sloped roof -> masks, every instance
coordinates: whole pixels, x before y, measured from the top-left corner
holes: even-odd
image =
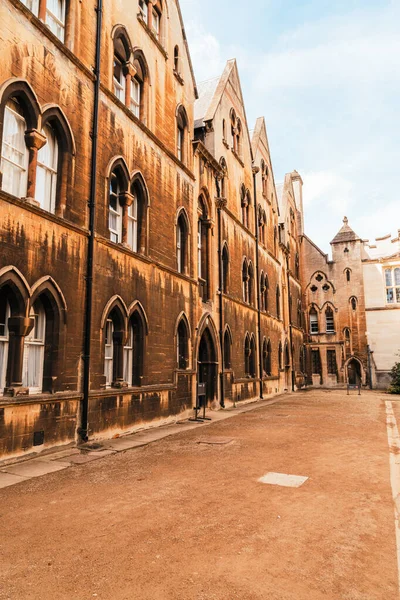
[[[202,127],[204,123],[204,119],[210,105],[212,101],[219,82],[221,77],[216,77],[200,83],[198,85],[198,98],[195,103],[194,110],[194,128]]]
[[[343,225],[332,241],[330,242],[331,244],[342,243],[353,241],[356,241],[361,239],[351,228],[348,224],[348,220],[345,216],[343,220]]]

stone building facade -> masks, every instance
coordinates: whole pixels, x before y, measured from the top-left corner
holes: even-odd
[[[362,242],[346,224],[333,242],[333,261],[329,261],[303,233],[302,177],[295,171],[287,175],[282,185],[276,187],[264,118],[259,118],[250,136],[236,61],[229,60],[221,76],[196,86],[178,0],[134,0],[133,4],[118,0],[4,0],[0,5],[0,147],[0,456],[13,456],[59,444],[121,434],[146,426],[192,415],[194,406],[220,407],[292,390],[307,384],[326,385],[343,384],[349,376],[349,364],[366,383],[367,361],[366,316],[362,278]],[[319,324],[329,317],[334,331],[315,331],[315,309]]]
[[[371,363],[373,382],[374,387],[385,388],[391,383],[389,373],[395,362],[400,362],[400,230],[396,236],[388,235],[380,238],[376,238],[373,242],[365,241],[363,250],[362,267],[364,284],[367,338],[371,356]]]

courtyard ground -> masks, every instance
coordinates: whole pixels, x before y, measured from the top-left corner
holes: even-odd
[[[395,397],[373,392],[347,396],[345,391],[318,390],[282,396],[275,403],[181,433],[144,446],[13,485],[0,490],[0,599],[103,600],[397,600],[399,596],[394,513],[390,475],[387,425],[386,402],[392,403],[395,418],[400,422],[400,406]],[[269,471],[309,477],[299,488],[263,484],[257,480]]]

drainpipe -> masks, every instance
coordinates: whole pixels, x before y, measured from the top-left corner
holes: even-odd
[[[96,32],[96,49],[94,73],[95,77],[94,88],[94,99],[92,129],[92,147],[89,206],[89,227],[88,250],[86,272],[86,295],[85,318],[84,341],[84,353],[83,358],[84,362],[83,379],[83,398],[81,402],[81,423],[78,433],[82,441],[87,441],[88,437],[88,411],[89,405],[90,371],[91,333],[92,309],[93,285],[93,267],[95,224],[95,204],[96,194],[97,172],[98,129],[99,115],[100,79],[101,47],[101,38],[102,22],[103,0],[98,0],[96,11],[97,15]]]
[[[256,251],[256,278],[257,300],[257,318],[258,340],[259,375],[259,387],[260,391],[259,393],[260,399],[263,399],[263,383],[262,376],[263,378],[262,357],[261,332],[261,323],[260,300],[260,292],[259,269],[259,250],[258,227],[257,202],[256,175],[261,169],[253,164],[252,170],[253,176],[254,198],[255,231]]]
[[[291,298],[290,285],[289,262],[289,257],[288,253],[286,257],[287,271],[287,278],[288,300],[288,307],[289,329],[290,352],[291,358],[291,370],[292,392],[296,391],[295,390],[295,375],[294,364],[293,341],[293,337],[291,315]]]
[[[218,266],[219,288],[218,292],[219,300],[219,331],[221,355],[220,387],[220,404],[221,408],[225,408],[225,404],[224,400],[225,394],[224,387],[224,340],[223,325],[224,321],[223,314],[223,277],[222,254],[221,241],[222,243],[222,222],[221,211],[222,207],[226,205],[226,200],[220,196],[220,185],[217,175],[215,179],[217,194],[216,204],[217,208],[218,230]]]

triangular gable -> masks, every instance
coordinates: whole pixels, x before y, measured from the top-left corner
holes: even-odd
[[[179,0],[176,0],[176,4],[179,17],[181,25],[181,28],[184,46],[188,61],[194,88],[195,98],[198,98],[198,93],[196,81],[192,62],[188,43],[185,30],[183,18],[180,6]]]
[[[254,159],[260,146],[264,146],[267,156],[268,156],[269,168],[272,178],[273,188],[275,192],[276,203],[276,207],[279,215],[280,214],[279,199],[279,194],[282,190],[278,191],[278,187],[275,183],[272,160],[270,151],[268,137],[266,128],[265,117],[260,117],[256,119],[256,123],[251,140],[251,146]],[[261,151],[260,150],[260,154],[266,154]]]

